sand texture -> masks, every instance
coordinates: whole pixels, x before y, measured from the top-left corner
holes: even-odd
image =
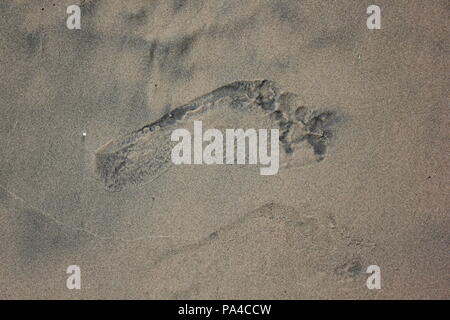
[[[366,24],[369,1],[275,0],[152,0],[144,1],[94,0],[28,1],[0,1],[0,299],[8,299],[372,299],[450,299],[449,94],[449,2],[441,0],[376,1],[382,10],[381,30],[369,30]],[[279,129],[280,167],[276,175],[260,175],[259,165],[172,165],[170,133],[179,128],[192,129],[194,121],[202,121],[204,128]],[[81,8],[81,30],[71,30],[66,27],[67,6],[74,4]],[[366,285],[368,265],[378,265],[381,270],[381,290],[369,290]],[[81,290],[69,290],[66,286],[68,265],[81,267]]]

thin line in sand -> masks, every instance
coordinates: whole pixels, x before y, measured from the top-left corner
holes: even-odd
[[[108,237],[102,236],[86,229],[81,228],[68,225],[60,221],[52,216],[46,212],[36,207],[27,201],[22,197],[11,191],[2,185],[0,185],[1,190],[2,189],[15,199],[19,200],[45,217],[60,226],[70,229],[74,231],[83,232],[97,239],[102,240],[115,240],[125,242],[133,242],[145,240],[150,239],[157,239],[174,238],[185,239],[179,236],[173,235],[156,235],[144,236],[132,239],[126,239],[119,237],[110,236]]]

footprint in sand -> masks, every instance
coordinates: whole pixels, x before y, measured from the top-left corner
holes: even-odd
[[[335,111],[314,109],[306,106],[296,94],[281,91],[271,80],[257,80],[253,81],[238,81],[219,88],[171,111],[158,120],[126,136],[111,142],[99,149],[96,153],[96,172],[109,191],[119,191],[131,184],[143,184],[153,180],[171,167],[171,151],[176,143],[171,141],[171,133],[178,128],[191,128],[193,121],[202,120],[204,128],[232,128],[279,129],[280,137],[280,159],[281,165],[298,165],[324,160],[330,140],[333,135],[335,125],[338,119]]]

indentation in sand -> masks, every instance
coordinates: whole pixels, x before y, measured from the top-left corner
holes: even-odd
[[[330,139],[333,135],[334,126],[337,120],[336,113],[331,110],[320,110],[305,106],[298,95],[281,91],[274,82],[267,80],[257,80],[253,81],[238,81],[219,88],[188,103],[172,110],[156,121],[126,136],[111,142],[96,151],[96,172],[109,191],[119,191],[129,184],[137,184],[148,183],[160,175],[172,166],[171,157],[171,151],[175,143],[171,141],[170,136],[174,129],[181,128],[191,128],[194,120],[201,120],[205,128],[231,128],[280,129],[281,156],[281,164],[295,163],[301,164],[321,161],[325,158]]]

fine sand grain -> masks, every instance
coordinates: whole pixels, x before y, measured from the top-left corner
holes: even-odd
[[[109,0],[15,1],[0,1],[0,299],[70,299],[167,298],[180,299],[298,299],[302,298],[353,299],[450,299],[449,115],[449,2],[441,0],[376,1],[382,10],[382,29],[370,31],[366,25],[368,1],[268,0],[167,0],[129,1]],[[169,135],[175,128],[191,128],[194,120],[202,120],[205,128],[279,128],[281,167],[276,175],[261,176],[257,165],[171,165]],[[66,25],[68,4],[81,6],[81,30],[69,30]],[[82,290],[68,290],[66,269],[70,265],[80,265]],[[368,265],[378,265],[381,270],[381,291],[366,288]]]

